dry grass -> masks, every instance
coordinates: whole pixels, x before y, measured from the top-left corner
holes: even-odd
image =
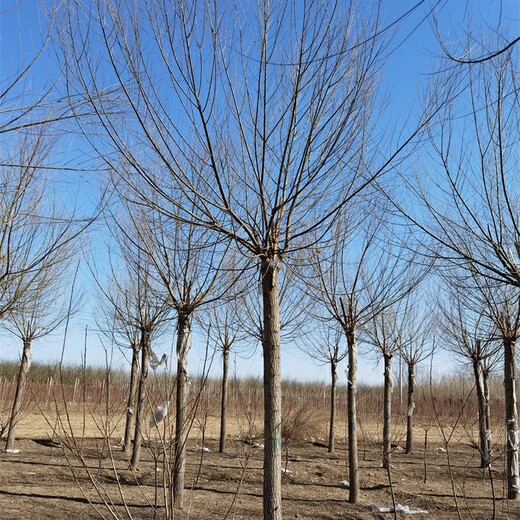
[[[145,431],[145,448],[139,475],[128,473],[128,460],[117,447],[124,429],[126,377],[123,373],[108,374],[102,369],[81,370],[77,366],[57,373],[57,367],[42,366],[30,372],[27,395],[18,429],[21,457],[2,455],[5,478],[0,491],[7,499],[8,519],[67,518],[72,512],[80,518],[93,518],[106,515],[111,502],[120,515],[128,507],[132,518],[150,518],[160,497],[174,427],[173,410],[160,427]],[[475,397],[469,382],[449,378],[432,385],[423,383],[419,388],[415,428],[416,451],[407,457],[397,447],[404,444],[406,419],[395,398],[392,437],[395,450],[392,467],[394,491],[399,502],[430,510],[437,518],[491,518],[518,518],[520,513],[516,505],[504,499],[503,445],[505,436],[499,396],[495,393],[493,438],[495,445],[492,480],[478,466]],[[384,518],[371,513],[374,504],[390,505],[388,475],[381,468],[382,405],[380,388],[366,387],[358,388],[362,498],[358,506],[346,505],[347,491],[339,484],[347,475],[345,387],[339,388],[336,431],[336,454],[328,455],[324,447],[328,426],[329,392],[326,385],[293,382],[283,384],[284,509],[290,517],[321,519],[345,518],[346,506],[349,518]],[[220,386],[218,381],[193,380],[191,387],[192,420],[188,448],[188,467],[189,507],[175,517],[207,520],[215,518],[261,518],[262,442],[263,421],[262,384],[256,379],[230,381],[229,390],[228,450],[225,455],[217,455],[219,423]],[[155,404],[171,396],[174,379],[163,376],[151,379],[146,403],[150,416]],[[13,366],[0,365],[0,412],[5,422],[14,390]],[[447,453],[455,482],[448,480]],[[426,433],[429,439],[427,449],[423,447]],[[156,518],[162,518],[159,507]]]

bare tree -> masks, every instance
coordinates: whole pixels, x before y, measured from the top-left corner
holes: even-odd
[[[165,215],[199,226],[232,240],[238,252],[255,264],[262,285],[264,374],[264,518],[281,519],[281,400],[279,271],[296,254],[325,238],[338,211],[381,175],[414,135],[405,138],[383,158],[369,148],[375,87],[382,48],[378,39],[379,10],[357,10],[354,3],[311,1],[302,8],[297,2],[276,4],[266,3],[226,5],[209,1],[164,3],[149,1],[132,4],[109,0],[98,0],[87,5],[70,0],[61,28],[62,47],[70,93],[86,94],[97,116],[95,132],[90,133],[92,144],[136,194],[144,184],[152,188],[154,197],[141,196],[141,203],[154,206]],[[124,126],[111,110],[113,100],[97,94],[106,90],[106,82],[119,86],[118,100],[127,122]]]
[[[241,304],[235,300],[239,297],[235,293],[231,298],[220,302],[206,312],[210,315],[206,318],[210,321],[210,333],[213,337],[216,344],[216,348],[221,352],[222,356],[221,400],[220,409],[219,453],[225,453],[225,449],[227,433],[227,413],[228,391],[229,367],[229,358],[231,349],[235,347],[237,343],[245,339],[244,333],[240,330],[238,309]]]
[[[434,328],[434,322],[431,318],[429,306],[424,304],[425,294],[420,290],[411,291],[405,300],[409,300],[400,308],[405,311],[401,316],[402,324],[400,332],[399,353],[407,368],[407,412],[406,445],[405,452],[410,455],[413,450],[413,435],[414,413],[416,405],[415,397],[416,383],[416,369],[418,364],[434,355],[435,344],[432,335]]]
[[[466,277],[461,278],[463,283],[452,276],[447,279],[445,304],[441,304],[440,328],[447,340],[445,343],[450,352],[455,352],[465,363],[470,362],[474,377],[478,403],[479,449],[482,468],[488,468],[491,461],[491,422],[489,384],[490,371],[497,362],[501,346],[498,340],[498,329],[490,318],[489,303],[481,291],[472,290]]]
[[[348,353],[347,347],[342,347],[341,342],[342,330],[337,328],[336,322],[336,328],[323,324],[321,333],[316,335],[308,335],[305,339],[307,344],[305,350],[315,362],[329,365],[331,378],[330,393],[330,406],[329,425],[328,448],[328,453],[334,453],[335,445],[336,400],[336,393],[338,378],[338,364],[347,357]]]
[[[489,279],[478,276],[473,276],[473,285],[479,296],[485,304],[484,310],[498,332],[497,336],[502,344],[504,371],[504,388],[506,439],[505,447],[506,451],[506,465],[508,488],[508,498],[515,500],[520,499],[520,473],[517,392],[516,383],[516,343],[520,335],[520,293],[518,288],[496,283],[492,283]],[[485,386],[482,391],[486,392]]]
[[[311,296],[324,307],[326,313],[338,323],[346,337],[349,363],[347,386],[349,463],[349,502],[356,503],[359,498],[359,485],[357,443],[357,341],[359,332],[365,329],[372,320],[386,309],[392,307],[418,283],[419,275],[411,270],[411,255],[399,246],[392,246],[391,241],[385,241],[382,221],[377,218],[376,208],[366,204],[363,211],[355,208],[349,221],[346,215],[337,222],[329,247],[317,250],[306,283]],[[373,203],[377,205],[377,197]]]
[[[518,139],[520,130],[517,56],[516,47],[488,61],[459,65],[457,77],[459,95],[447,103],[430,135],[431,153],[434,160],[423,169],[436,178],[426,187],[420,182],[410,191],[418,197],[410,197],[409,204],[398,206],[416,226],[419,240],[430,249],[432,255],[441,256],[450,267],[464,269],[473,283],[510,286],[513,293],[520,285],[520,226],[516,169],[519,159]],[[503,328],[505,398],[508,417],[508,431],[513,432],[517,421],[515,381],[514,377],[515,311],[508,303],[506,313],[495,317],[496,325]],[[517,453],[512,437],[508,442],[508,496],[513,499],[518,497],[518,469],[514,466]]]
[[[142,221],[136,213],[132,219],[126,218],[123,212],[118,212],[117,223],[112,217],[106,221],[113,234],[110,249],[110,271],[108,284],[96,278],[101,301],[98,316],[101,330],[120,344],[122,339],[126,348],[130,346],[132,353],[129,390],[127,395],[125,429],[123,440],[123,451],[131,454],[130,468],[135,471],[139,465],[145,420],[146,385],[150,360],[153,356],[152,341],[164,331],[164,327],[171,321],[171,304],[163,286],[152,277],[148,258],[138,245],[140,230],[134,227]]]
[[[379,354],[383,357],[384,371],[383,417],[383,441],[382,439],[383,468],[389,469],[391,464],[391,433],[392,411],[393,378],[392,363],[393,356],[398,353],[402,339],[401,334],[401,323],[397,315],[399,311],[394,307],[388,307],[372,317],[371,321],[364,327],[364,337],[367,342],[375,347]]]
[[[68,305],[63,299],[65,286],[64,279],[67,274],[70,263],[69,251],[58,249],[57,254],[49,255],[43,268],[38,269],[37,273],[27,273],[21,276],[20,282],[24,287],[23,294],[16,299],[16,305],[9,310],[2,322],[2,326],[21,340],[23,345],[20,366],[18,374],[15,395],[9,420],[6,450],[13,450],[15,446],[16,427],[20,419],[25,392],[27,377],[31,363],[31,349],[33,342],[50,334],[63,324],[77,310],[78,298],[73,306]]]
[[[410,284],[403,298],[373,317],[364,329],[363,339],[375,347],[376,352],[383,357],[384,369],[383,424],[383,467],[390,468],[391,462],[391,433],[393,378],[392,361],[395,355],[400,355],[407,366],[408,379],[407,392],[408,399],[407,408],[407,424],[406,453],[412,453],[413,437],[413,414],[415,406],[415,392],[416,380],[415,371],[417,363],[433,355],[430,335],[432,328],[432,321],[427,318],[429,311],[424,301],[419,301],[420,289],[413,277],[418,275],[416,271],[410,280]]]
[[[227,254],[230,241],[216,239],[213,234],[197,226],[191,225],[156,211],[149,211],[146,218],[139,222],[139,243],[149,262],[149,271],[156,280],[161,283],[167,293],[169,305],[177,314],[176,337],[177,370],[176,375],[176,411],[175,454],[172,476],[172,504],[182,508],[184,489],[184,481],[186,458],[186,445],[191,424],[188,397],[189,384],[188,369],[188,354],[192,345],[192,322],[194,313],[204,305],[209,305],[223,298],[235,281],[233,274],[240,272]]]

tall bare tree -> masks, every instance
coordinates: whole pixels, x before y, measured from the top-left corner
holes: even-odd
[[[147,217],[139,220],[138,242],[139,246],[146,256],[150,275],[161,284],[168,296],[168,303],[176,314],[176,349],[177,361],[176,384],[176,413],[175,454],[172,472],[172,504],[182,508],[184,489],[184,482],[186,459],[186,445],[192,420],[189,408],[188,391],[189,387],[188,364],[188,354],[192,346],[192,323],[195,312],[203,306],[212,304],[224,297],[234,283],[239,270],[228,254],[229,240],[221,239],[201,228],[157,211],[147,211]],[[127,208],[132,216],[132,203]]]
[[[298,2],[226,4],[206,0],[168,3],[149,0],[134,4],[113,0],[99,0],[87,4],[70,0],[61,28],[62,47],[70,93],[88,96],[97,117],[95,133],[90,134],[93,145],[136,194],[143,183],[154,189],[154,197],[141,197],[141,203],[152,205],[167,215],[212,231],[234,242],[236,249],[257,267],[262,286],[264,375],[264,518],[281,519],[281,400],[279,271],[297,252],[304,251],[327,235],[338,211],[386,171],[389,164],[412,139],[407,136],[382,158],[371,146],[372,118],[382,47],[378,35],[379,9],[357,10],[355,3],[330,2],[311,0],[302,7]],[[111,111],[113,99],[97,94],[106,90],[107,84],[119,86],[118,100],[126,125]]]
[[[519,158],[518,140],[520,133],[518,79],[518,48],[514,47],[492,59],[474,63],[463,63],[449,72],[452,78],[456,76],[459,94],[446,104],[430,134],[431,156],[434,160],[424,165],[425,179],[429,179],[428,188],[420,182],[413,185],[410,194],[417,195],[398,206],[416,226],[418,238],[426,246],[433,244],[430,250],[433,255],[441,256],[450,267],[465,269],[469,279],[480,280],[479,283],[504,284],[515,290],[520,286],[520,217],[516,171]],[[504,342],[504,380],[505,398],[510,424],[517,422],[514,356],[514,318],[511,324],[504,316],[499,322],[509,331]],[[518,470],[507,466],[510,479],[508,495],[511,499],[520,497],[515,481]],[[515,455],[515,449],[509,449],[508,454]],[[514,463],[514,458],[508,457],[508,463]]]

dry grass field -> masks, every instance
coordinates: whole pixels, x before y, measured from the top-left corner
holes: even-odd
[[[381,467],[381,427],[377,389],[367,389],[365,396],[360,390],[360,466],[361,500],[356,506],[348,503],[347,460],[343,397],[340,391],[336,449],[334,454],[328,454],[325,445],[327,426],[327,391],[321,385],[285,384],[283,504],[284,518],[313,519],[366,519],[393,518],[393,513],[383,512],[382,507],[416,511],[419,518],[456,519],[520,518],[520,504],[505,499],[504,463],[501,446],[505,433],[498,420],[494,432],[495,456],[491,473],[480,469],[478,451],[473,447],[476,437],[474,425],[475,411],[470,399],[445,398],[418,406],[415,452],[407,456],[400,448],[404,443],[404,416],[396,414],[393,426],[395,449],[390,473]],[[128,456],[123,454],[119,446],[124,426],[123,387],[113,386],[108,393],[103,384],[53,386],[33,383],[18,430],[17,453],[0,453],[0,519],[88,519],[92,518],[165,519],[163,504],[168,498],[167,483],[172,453],[173,416],[157,430],[148,430],[139,471],[132,474],[128,469]],[[218,454],[218,385],[209,386],[204,392],[193,415],[188,447],[187,496],[183,509],[175,512],[175,518],[200,520],[219,519],[253,519],[262,517],[262,455],[261,386],[256,380],[242,383],[235,382],[231,394],[228,443],[225,454]],[[2,414],[6,413],[11,390],[5,382],[1,388]],[[154,390],[160,394],[165,388],[159,380]]]

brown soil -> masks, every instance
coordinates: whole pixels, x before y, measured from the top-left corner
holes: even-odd
[[[70,416],[70,426],[56,428],[57,421],[39,413],[30,414],[19,427],[18,454],[0,453],[0,519],[13,520],[120,518],[148,519],[165,517],[162,481],[169,468],[162,463],[171,450],[153,435],[147,440],[138,474],[128,472],[128,458],[118,447],[121,424],[107,426],[89,417],[83,429],[83,417],[79,412]],[[478,453],[459,438],[450,444],[447,453],[441,449],[440,436],[431,428],[426,456],[426,483],[424,450],[418,446],[415,455],[406,455],[397,449],[393,455],[391,478],[396,504],[429,511],[413,518],[456,519],[520,518],[520,503],[504,500],[503,459],[496,459],[491,477],[479,468]],[[392,496],[388,473],[381,467],[380,447],[372,440],[360,443],[360,466],[361,500],[356,506],[348,503],[348,487],[340,482],[347,480],[345,443],[340,440],[334,455],[329,455],[322,443],[308,440],[292,441],[283,451],[287,471],[283,479],[283,518],[312,519],[390,519],[394,515],[376,512],[375,507],[392,507]],[[216,418],[210,419],[204,444],[210,451],[201,451],[201,429],[195,426],[189,441],[185,507],[175,513],[175,518],[201,520],[230,518],[251,519],[262,517],[262,447],[242,440],[236,426],[231,433],[226,454],[218,454]],[[105,428],[113,434],[107,442],[99,432]]]

